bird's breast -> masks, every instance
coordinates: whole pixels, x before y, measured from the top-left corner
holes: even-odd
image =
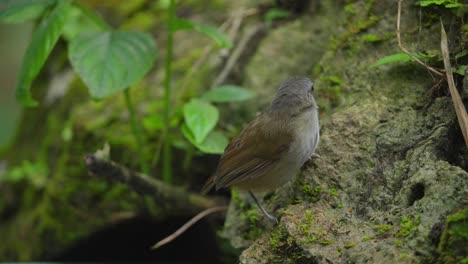
[[[312,108],[307,111],[302,113],[298,116],[294,118],[291,125],[294,132],[294,141],[290,149],[289,154],[290,157],[298,161],[299,167],[314,153],[317,146],[319,142],[319,132],[318,111],[316,108]]]

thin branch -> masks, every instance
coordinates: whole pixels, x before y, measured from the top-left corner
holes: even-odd
[[[255,26],[246,32],[245,32],[236,48],[232,53],[222,71],[217,77],[211,86],[211,87],[215,87],[223,83],[231,72],[234,67],[245,49],[250,40],[265,28],[263,24]]]
[[[173,241],[174,240],[195,224],[200,220],[209,215],[216,212],[221,212],[227,210],[228,206],[219,206],[217,207],[209,208],[201,212],[195,216],[182,226],[173,233],[165,238],[161,240],[151,247],[152,251],[163,246]]]
[[[459,124],[461,130],[465,141],[466,146],[468,147],[468,118],[466,110],[462,100],[457,90],[455,85],[452,71],[449,57],[449,53],[446,33],[443,24],[441,20],[441,47],[442,55],[444,63],[445,71],[450,92]]]
[[[185,188],[169,185],[159,180],[149,177],[146,175],[132,171],[125,167],[117,163],[94,154],[87,154],[84,159],[89,172],[93,175],[99,175],[111,181],[116,181],[127,185],[138,193],[151,196],[157,201],[165,207],[169,207],[172,214],[185,213],[195,213],[213,207],[227,204],[227,200],[217,197],[209,197],[187,191]]]
[[[439,76],[443,77],[444,75],[443,73],[438,70],[434,69],[433,67],[429,66],[416,57],[403,46],[401,39],[400,28],[401,14],[402,4],[403,0],[399,0],[398,3],[397,23],[397,35],[398,45],[400,49],[414,60],[420,64],[425,67],[431,72]]]

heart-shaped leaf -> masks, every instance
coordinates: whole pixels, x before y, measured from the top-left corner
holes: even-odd
[[[26,106],[34,106],[38,103],[31,97],[30,88],[31,84],[43,66],[47,58],[55,45],[61,34],[66,18],[67,11],[70,6],[69,1],[60,1],[52,11],[50,15],[42,20],[37,29],[33,34],[31,42],[27,49],[21,65],[18,81],[16,88],[16,97],[19,102]]]
[[[205,34],[213,40],[222,48],[231,48],[233,45],[229,39],[222,33],[216,28],[211,26],[199,24],[185,19],[175,18],[171,26],[171,30],[175,31],[180,30],[195,30],[201,33]]]
[[[75,37],[81,33],[85,32],[106,30],[108,28],[101,25],[106,22],[99,22],[94,19],[95,15],[92,17],[84,11],[82,7],[75,3],[75,5],[72,5],[67,15],[67,20],[65,24],[62,32],[63,36],[68,42],[72,41]]]
[[[105,31],[101,32],[93,32],[83,33],[77,36],[71,43],[69,49],[69,57],[73,67],[88,87],[92,97],[100,99],[109,96],[125,89],[141,79],[153,66],[156,56],[156,47],[151,35],[141,32],[132,32]]]
[[[229,142],[222,132],[218,131],[213,131],[210,133],[208,135],[202,143],[195,142],[194,136],[188,128],[187,126],[183,125],[181,129],[185,137],[196,147],[201,151],[205,153],[212,154],[220,154],[224,153],[224,151]]]
[[[193,134],[195,142],[199,144],[203,142],[209,133],[215,126],[217,122],[219,117],[219,113],[217,108],[212,105],[208,102],[198,99],[193,99],[184,105],[183,109],[184,119],[187,126]]]
[[[4,5],[0,4],[0,22],[9,23],[21,23],[38,18],[42,15],[47,8],[56,2],[56,0],[13,0],[7,1]]]
[[[244,101],[255,97],[256,94],[254,92],[235,85],[225,85],[210,90],[203,95],[202,98],[209,101],[218,103],[227,102]]]

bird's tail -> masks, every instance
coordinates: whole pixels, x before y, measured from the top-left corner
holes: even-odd
[[[201,193],[201,194],[205,195],[213,188],[215,184],[214,179],[215,178],[214,175],[212,176],[207,180],[202,188]]]

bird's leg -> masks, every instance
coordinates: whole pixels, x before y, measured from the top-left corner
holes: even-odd
[[[277,224],[279,223],[276,217],[273,216],[268,213],[259,202],[254,194],[250,191],[249,192],[249,193],[256,203],[263,213],[270,221],[275,223]]]

